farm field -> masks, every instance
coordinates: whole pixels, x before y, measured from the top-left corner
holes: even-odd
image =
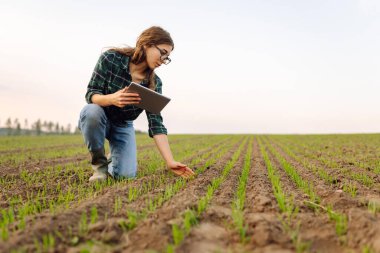
[[[196,177],[186,180],[169,173],[152,139],[145,135],[137,135],[138,167],[137,179],[89,183],[88,179],[92,174],[89,155],[81,136],[0,137],[0,252],[269,252],[380,252],[380,134],[349,134],[343,135],[169,135],[169,142],[175,159],[186,164],[195,171]]]

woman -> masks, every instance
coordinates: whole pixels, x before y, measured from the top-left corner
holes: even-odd
[[[116,179],[125,178],[132,178],[136,176],[137,164],[136,143],[133,122],[143,110],[135,106],[141,99],[137,93],[128,92],[128,87],[131,81],[142,85],[162,94],[162,81],[153,71],[162,64],[170,63],[169,55],[174,48],[174,43],[169,33],[160,27],[153,26],[147,29],[139,36],[135,48],[112,48],[102,53],[96,65],[89,83],[86,95],[87,104],[80,113],[79,126],[91,155],[91,162],[94,172],[89,181],[102,181],[107,178],[107,174]],[[168,169],[180,176],[187,178],[194,175],[193,171],[185,165],[174,160],[170,148],[167,137],[167,130],[163,124],[161,115],[146,111],[149,124],[149,136],[154,139],[155,143],[167,165]],[[108,160],[105,155],[104,144],[105,138],[109,141],[111,154]]]

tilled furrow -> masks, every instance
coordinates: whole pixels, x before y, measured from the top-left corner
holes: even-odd
[[[186,188],[177,194],[153,213],[133,230],[125,235],[122,241],[122,245],[115,250],[115,252],[121,251],[126,252],[143,252],[148,249],[153,249],[162,251],[164,246],[170,242],[171,238],[171,226],[180,215],[184,211],[189,208],[195,208],[197,201],[207,192],[207,187],[211,182],[213,178],[219,176],[222,170],[224,165],[232,156],[237,149],[237,144],[224,158],[220,160],[211,168],[199,175],[186,186]]]
[[[246,207],[244,211],[244,219],[247,226],[247,237],[250,243],[246,244],[243,250],[249,252],[270,252],[277,251],[286,252],[293,249],[290,237],[285,232],[280,220],[278,219],[279,211],[273,192],[271,183],[268,178],[268,173],[262,156],[260,151],[258,142],[254,142],[250,174],[247,185]]]
[[[372,214],[368,211],[367,206],[363,204],[371,199],[376,198],[372,195],[368,195],[367,200],[363,202],[363,198],[354,198],[349,195],[326,184],[325,182],[310,171],[306,169],[300,164],[298,162],[291,158],[277,146],[274,146],[276,149],[291,165],[295,167],[302,178],[311,182],[315,185],[314,189],[321,198],[322,206],[332,206],[335,211],[346,214],[348,216],[347,237],[347,245],[355,249],[360,249],[367,245],[371,245],[375,248],[377,247],[380,251],[380,245],[376,246],[377,241],[380,239],[380,217]],[[368,236],[370,234],[373,236]]]
[[[16,176],[23,170],[30,172],[34,172],[43,170],[49,166],[64,165],[75,162],[81,162],[85,160],[90,161],[90,156],[89,152],[85,152],[87,153],[78,154],[74,156],[66,157],[57,157],[49,158],[38,160],[32,159],[34,160],[26,160],[16,166],[14,166],[4,163],[0,165],[0,176]],[[189,141],[193,142],[200,139],[205,137],[199,136],[192,138],[187,138],[184,140],[180,139],[176,139],[170,142],[172,145],[178,143],[185,142],[189,142]],[[145,144],[143,145],[137,145],[137,151],[138,153],[145,150],[155,148],[156,144]],[[86,149],[85,148],[84,144],[81,145]],[[64,148],[65,146],[61,147]]]
[[[335,226],[334,222],[330,221],[326,213],[316,212],[304,202],[309,200],[309,196],[296,186],[295,182],[287,174],[282,166],[272,153],[268,149],[269,156],[271,161],[278,169],[279,175],[281,175],[281,181],[283,188],[287,195],[293,197],[295,203],[299,209],[296,219],[292,220],[294,224],[291,230],[296,231],[297,223],[299,223],[298,236],[298,240],[302,242],[302,244],[308,245],[307,248],[312,252],[342,252],[347,249],[346,247],[341,245],[341,242],[335,232]]]
[[[196,253],[201,252],[223,252],[226,247],[238,242],[239,238],[235,230],[229,228],[228,223],[230,226],[232,221],[231,216],[232,212],[231,205],[234,198],[242,169],[244,160],[244,153],[242,152],[238,160],[230,172],[227,178],[215,192],[213,197],[209,205],[206,210],[199,219],[199,224],[194,227],[179,247],[176,247],[176,252],[192,252]]]
[[[22,245],[33,248],[33,239],[36,235],[38,237],[50,233],[54,234],[56,230],[61,232],[60,238],[56,240],[62,244],[59,251],[66,252],[67,246],[71,244],[69,232],[73,234],[78,233],[78,228],[83,212],[88,211],[93,207],[97,207],[98,216],[104,218],[105,216],[112,217],[106,221],[94,225],[93,231],[96,233],[99,227],[104,228],[97,234],[101,235],[111,226],[115,225],[112,221],[117,220],[118,214],[113,220],[112,215],[116,196],[122,196],[122,200],[128,198],[127,194],[130,188],[137,187],[147,182],[147,181],[158,180],[162,171],[158,170],[156,175],[152,175],[139,178],[130,182],[126,185],[121,187],[113,187],[105,189],[105,190],[93,199],[86,200],[77,205],[73,205],[70,210],[59,213],[55,215],[48,212],[48,211],[34,216],[33,219],[28,220],[26,227],[23,231],[17,231],[15,235],[12,235],[12,240],[10,240],[0,246],[0,252],[3,250],[7,251],[14,248],[19,245]],[[134,201],[123,206],[124,210],[134,210],[133,207],[140,207],[145,204],[144,195]],[[166,184],[162,185],[159,189],[153,189],[157,194],[160,190],[164,190],[166,185],[172,183],[176,180],[176,177],[169,177]],[[196,166],[200,166],[206,162],[204,160]],[[184,162],[190,162],[190,160],[185,160]],[[121,228],[117,226],[116,231]],[[67,236],[62,238],[62,235]]]

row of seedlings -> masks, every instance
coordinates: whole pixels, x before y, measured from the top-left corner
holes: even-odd
[[[221,175],[213,179],[208,187],[205,195],[199,199],[197,203],[196,208],[192,209],[188,209],[183,213],[182,217],[182,221],[179,225],[174,223],[172,226],[172,235],[173,243],[170,243],[166,248],[167,252],[174,252],[176,248],[181,244],[184,239],[190,232],[193,226],[197,225],[199,219],[202,214],[206,209],[212,199],[215,192],[226,179],[232,169],[242,153],[243,147],[247,145],[248,139],[246,138],[240,145],[238,149],[224,167]]]
[[[310,247],[310,242],[302,241],[299,235],[300,222],[295,224],[299,210],[299,207],[295,204],[294,197],[284,192],[283,187],[278,169],[271,161],[264,145],[261,138],[258,138],[260,149],[261,154],[267,168],[269,181],[271,182],[272,186],[273,193],[275,197],[278,207],[280,211],[283,215],[279,217],[285,231],[289,236],[297,252],[303,252],[307,251]]]
[[[347,215],[333,210],[332,206],[325,207],[321,208],[322,206],[320,203],[320,197],[314,190],[314,184],[310,181],[306,181],[302,178],[294,167],[276,150],[273,147],[270,143],[265,143],[270,151],[276,158],[280,163],[287,175],[289,176],[299,189],[300,189],[309,197],[309,201],[306,202],[309,206],[316,210],[321,209],[324,211],[326,211],[329,217],[335,224],[335,231],[337,235],[343,243],[345,240],[345,236],[347,232]]]
[[[88,187],[88,177],[85,176],[85,169],[80,169],[74,164],[66,168],[65,173],[73,172],[79,178],[78,182],[68,183],[64,181],[61,184],[59,181],[54,189],[47,190],[46,184],[35,194],[26,192],[26,197],[16,196],[12,198],[10,207],[1,210],[0,225],[1,232],[1,237],[4,241],[8,239],[10,230],[14,232],[18,230],[24,230],[27,217],[33,215],[40,213],[47,209],[53,214],[57,212],[59,207],[67,210],[73,202],[78,203],[99,193],[105,188],[128,184],[129,180],[117,182],[110,180],[103,182],[97,182]],[[188,145],[180,144],[174,145],[174,149],[177,146],[184,148],[178,152],[177,156],[181,159],[186,159],[192,147],[194,151],[202,146],[195,147],[192,140]],[[153,189],[164,182],[162,176],[156,177],[141,186],[146,191]],[[154,168],[157,169],[164,166],[158,156],[153,159],[147,160],[144,162],[146,165],[155,161],[159,161]],[[30,185],[36,184],[43,178],[49,178],[55,181],[54,178],[49,177],[51,170],[47,170],[44,175],[42,171],[39,179]],[[87,160],[80,163],[84,166],[79,168],[84,168],[88,164]],[[205,142],[204,146],[210,145],[210,142]],[[63,184],[65,189],[60,188]],[[45,181],[47,184],[50,180]],[[13,223],[17,224],[12,227]],[[140,191],[141,195],[144,192]]]
[[[325,148],[321,148],[317,145],[304,145],[296,144],[290,145],[290,143],[287,143],[287,147],[291,146],[294,151],[299,155],[311,162],[315,161],[321,163],[322,165],[332,169],[335,171],[338,169],[345,175],[353,180],[358,182],[371,189],[375,185],[374,176],[380,173],[380,162],[374,157],[372,164],[367,164],[368,157],[358,158],[356,153],[353,158],[349,159],[351,160],[353,159],[358,162],[351,162],[346,160],[347,153],[329,151],[324,153]],[[357,172],[349,168],[345,168],[340,165],[340,163],[336,162],[335,159],[339,159],[345,161],[346,164],[350,164],[354,165],[357,163],[361,165],[356,168],[361,170]],[[330,145],[328,149],[330,151],[332,145]],[[357,152],[361,151],[359,149]]]
[[[13,167],[22,167],[29,166],[34,164],[37,166],[45,161],[53,162],[58,161],[59,163],[59,159],[72,157],[85,159],[88,155],[88,151],[82,140],[82,144],[77,144],[68,146],[66,145],[62,146],[62,145],[50,147],[48,146],[43,148],[37,149],[36,148],[25,151],[19,152],[8,152],[3,155],[0,155],[0,164],[4,166]],[[171,143],[175,143],[179,141],[183,141],[192,140],[205,137],[201,136],[196,136],[192,138],[188,136],[182,137],[173,135],[171,138]],[[146,146],[152,146],[150,138],[138,138],[142,140],[137,140],[138,148],[143,148]]]
[[[286,154],[293,159],[312,172],[324,181],[326,184],[334,186],[340,182],[340,188],[345,192],[349,194],[353,197],[357,196],[359,186],[358,181],[368,186],[373,184],[373,180],[367,176],[368,175],[352,172],[351,173],[351,180],[343,177],[338,178],[331,173],[326,167],[322,167],[318,165],[313,161],[303,156],[297,155],[287,146],[281,143],[276,142],[276,145]],[[369,211],[374,214],[380,212],[380,206],[374,199],[370,199],[365,202]]]
[[[232,211],[232,218],[235,228],[238,232],[242,243],[246,242],[246,232],[247,228],[244,224],[244,217],[243,212],[245,204],[246,192],[246,187],[251,166],[251,158],[253,147],[253,138],[249,143],[246,155],[245,155],[243,168],[240,176],[237,189],[234,200],[231,207]]]
[[[157,195],[154,199],[147,199],[145,208],[141,211],[135,212],[127,208],[123,208],[123,202],[121,198],[117,196],[114,200],[113,211],[110,216],[120,216],[122,208],[129,210],[126,213],[128,220],[123,219],[119,225],[123,230],[128,231],[134,228],[140,221],[146,217],[149,212],[151,212],[165,201],[171,198],[172,196],[186,185],[186,180],[179,178],[173,183],[169,183],[164,180],[169,177],[162,174],[160,178],[152,178],[152,187],[136,186],[140,190],[130,190],[129,192],[127,203],[129,203],[135,200],[140,196],[159,187],[165,185],[165,190]],[[90,219],[88,216],[86,211],[83,212],[80,220],[77,226],[73,227],[68,227],[69,235],[63,235],[57,231],[54,231],[55,235],[59,238],[61,242],[66,242],[73,246],[81,242],[81,238],[85,238],[90,224],[96,222],[100,216],[96,207],[92,207],[90,211]],[[204,166],[203,166],[196,171],[198,174],[202,172],[220,158],[219,153],[215,157],[207,161]],[[215,152],[215,150],[211,150],[201,155],[201,158],[206,158]],[[230,145],[223,145],[222,153],[227,151]],[[104,213],[104,221],[109,218],[109,213]],[[169,178],[177,179],[170,174]],[[189,166],[196,165],[193,162]],[[41,241],[36,238],[36,240],[42,243]],[[194,161],[199,161],[198,158]],[[150,184],[148,182],[144,185]],[[68,242],[67,237],[70,239]]]

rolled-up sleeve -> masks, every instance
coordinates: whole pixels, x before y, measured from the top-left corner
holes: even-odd
[[[147,120],[148,118],[149,129],[148,131],[149,137],[153,138],[153,136],[159,134],[163,134],[167,135],[167,130],[165,126],[163,124],[163,119],[161,115],[161,113],[157,114],[151,113],[147,111],[146,110]],[[156,80],[156,87],[155,91],[161,94],[162,94],[162,83],[159,77],[157,75]]]
[[[111,63],[111,56],[107,50],[106,52],[102,53],[97,62],[93,72],[89,83],[87,87],[87,91],[85,96],[87,104],[88,103],[92,103],[91,99],[92,95],[97,94],[105,94],[106,85],[111,73],[111,67],[110,69]]]

